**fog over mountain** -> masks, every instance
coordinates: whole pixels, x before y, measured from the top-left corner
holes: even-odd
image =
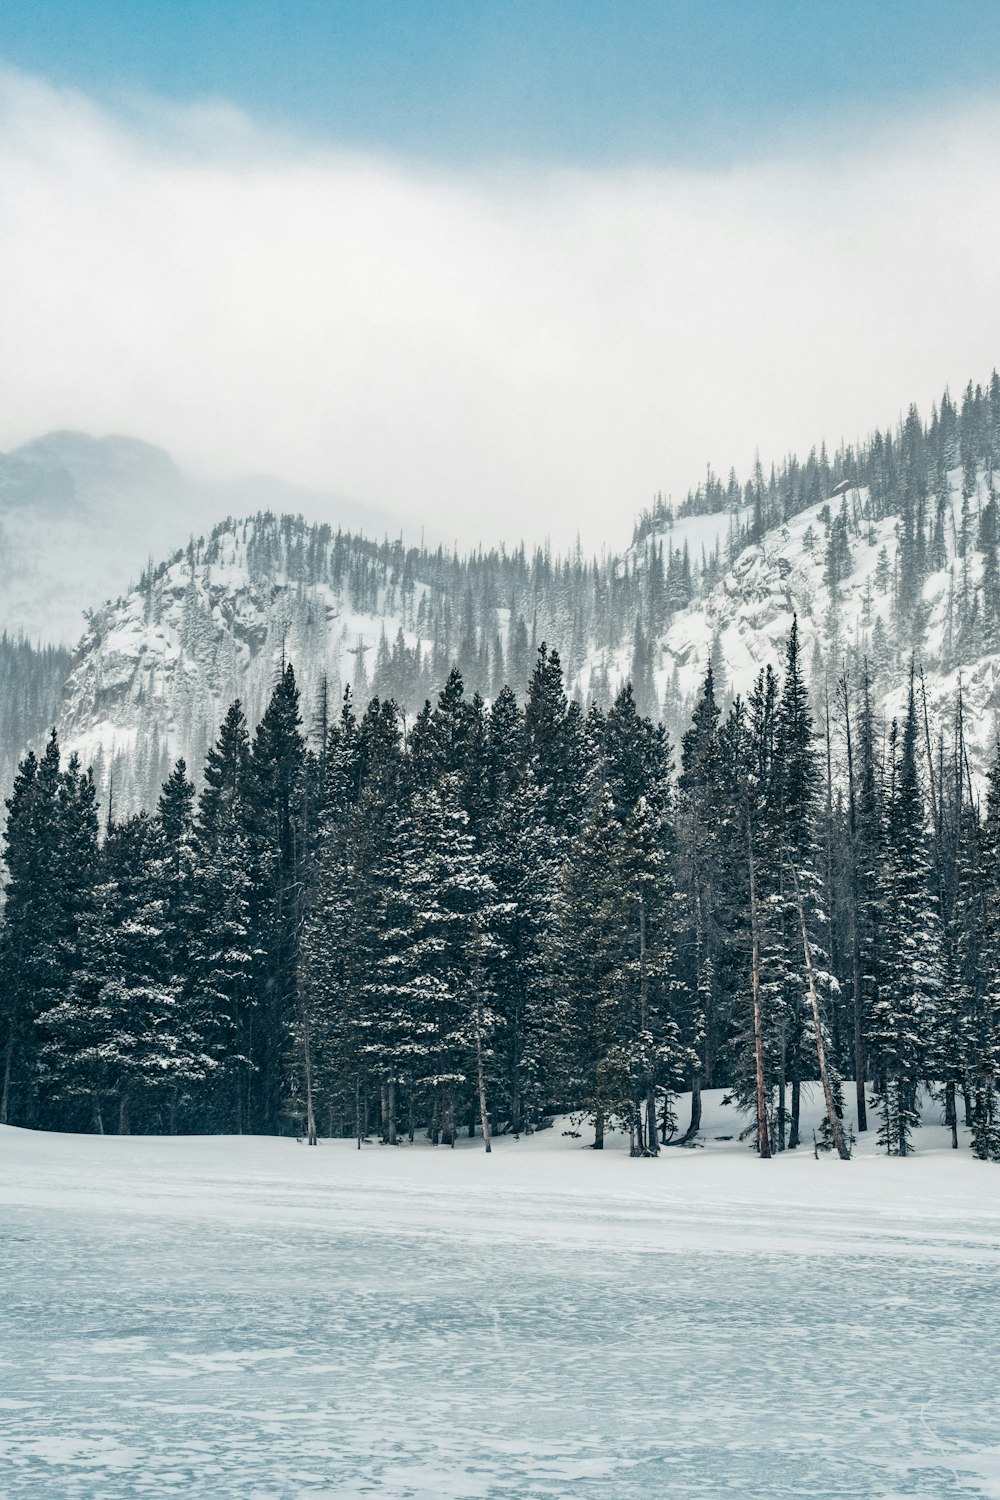
[[[306,513],[317,520],[374,535],[401,533],[396,518],[342,498],[263,476],[212,484],[183,473],[165,451],[129,436],[96,437],[76,431],[50,432],[0,457],[0,630],[50,645],[74,645],[84,631],[84,612],[128,591],[151,561],[158,562],[229,514],[247,514],[261,508]]]
[[[3,309],[3,347],[13,378],[0,409],[0,448],[11,448],[50,426],[133,433],[163,445],[186,471],[222,476],[265,471],[386,509],[465,547],[582,536],[588,551],[622,544],[634,509],[659,488],[679,496],[708,460],[748,472],[755,455],[804,451],[818,436],[853,442],[869,428],[993,365],[1000,296],[995,270],[994,146],[1000,117],[991,97],[936,98],[896,123],[835,107],[823,132],[799,129],[776,156],[741,155],[724,171],[689,161],[594,163],[574,170],[552,160],[450,164],[343,148],[294,131],[282,132],[220,100],[171,109],[148,99],[119,110],[0,67],[0,283],[19,288]],[[221,518],[201,513],[198,530]]]

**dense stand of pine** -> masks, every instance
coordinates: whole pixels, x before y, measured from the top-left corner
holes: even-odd
[[[664,728],[639,714],[629,687],[606,712],[567,701],[558,654],[541,646],[523,706],[507,687],[490,704],[465,694],[459,670],[408,726],[393,701],[373,699],[358,718],[349,694],[305,736],[293,668],[285,664],[254,736],[234,702],[208,755],[199,793],[178,761],[151,816],[113,817],[101,838],[92,777],[74,760],[62,767],[57,739],[21,762],[8,807],[2,961],[0,1119],[57,1130],[277,1132],[397,1140],[423,1130],[436,1142],[536,1129],[557,1112],[589,1120],[598,1148],[610,1126],[626,1130],[636,1155],[696,1136],[704,1087],[727,1087],[747,1111],[749,1139],[764,1156],[799,1144],[802,1083],[819,1080],[825,1105],[824,1145],[849,1155],[841,1076],[857,1078],[856,1128],[869,1129],[869,1099],[887,1152],[910,1151],[920,1089],[935,1088],[955,1139],[961,1115],[979,1157],[1000,1159],[1000,758],[981,814],[967,765],[959,702],[948,744],[934,739],[913,674],[906,719],[885,729],[874,721],[867,681],[844,678],[817,734],[793,625],[782,674],[763,671],[748,699],[720,705],[710,667],[676,767]],[[675,1118],[676,1094],[691,1090],[691,1118]]]

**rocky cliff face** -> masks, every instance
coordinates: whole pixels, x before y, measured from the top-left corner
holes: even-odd
[[[95,613],[73,659],[63,698],[60,735],[107,783],[113,766],[117,801],[148,804],[176,754],[196,770],[231,698],[241,697],[251,722],[260,716],[282,657],[295,663],[308,727],[325,685],[331,702],[351,682],[360,698],[370,691],[392,692],[410,712],[456,658],[471,660],[470,685],[490,693],[490,660],[520,687],[513,646],[515,612],[522,620],[531,600],[505,599],[516,573],[340,536],[291,517],[262,516],[225,525],[148,575],[120,601]],[[867,660],[877,704],[888,718],[904,708],[911,660],[923,672],[932,734],[948,733],[961,689],[973,771],[981,776],[993,738],[1000,691],[1000,657],[990,644],[983,610],[984,556],[964,535],[988,500],[985,478],[963,504],[958,473],[937,506],[937,566],[924,576],[919,601],[904,628],[899,615],[899,517],[873,519],[867,490],[847,487],[746,546],[736,543],[745,514],[681,519],[595,571],[559,572],[559,563],[537,565],[531,632],[563,651],[571,689],[581,700],[613,690],[636,671],[637,635],[648,612],[653,553],[722,558],[707,574],[710,583],[646,643],[647,700],[659,704],[675,735],[682,730],[711,656],[725,691],[746,693],[767,663],[780,667],[793,615],[797,617],[818,713],[837,698],[837,679],[846,666],[856,683]],[[629,614],[594,605],[624,581],[629,586]],[[389,667],[389,643],[411,663],[407,685]],[[536,584],[542,573],[551,579],[548,594]],[[464,637],[456,616],[467,614]]]
[[[229,702],[239,696],[252,724],[262,713],[282,658],[295,662],[305,711],[317,701],[324,678],[336,692],[386,627],[402,628],[402,616],[388,586],[363,616],[353,610],[344,559],[349,550],[335,541],[327,528],[309,528],[300,520],[261,517],[229,523],[148,575],[118,603],[95,612],[74,656],[66,683],[59,727],[61,739],[92,765],[105,790],[114,775],[116,805],[148,805],[173,758],[182,754],[196,770]]]
[[[963,503],[960,471],[949,476],[950,489],[938,505],[940,564],[924,577],[915,617],[905,625],[899,620],[899,517],[892,515],[872,521],[868,491],[854,488],[812,506],[738,553],[720,581],[700,599],[674,616],[658,645],[658,686],[687,705],[698,688],[711,654],[729,692],[746,692],[761,669],[769,663],[779,667],[793,617],[797,617],[817,711],[822,714],[827,694],[835,702],[837,681],[846,667],[856,684],[867,661],[876,702],[887,721],[905,709],[911,663],[923,680],[932,727],[949,733],[960,691],[974,771],[981,775],[992,748],[1000,699],[1000,654],[991,646],[983,601],[985,558],[970,538],[962,556]],[[984,476],[980,474],[978,494],[966,497],[965,508],[968,528],[989,500]]]

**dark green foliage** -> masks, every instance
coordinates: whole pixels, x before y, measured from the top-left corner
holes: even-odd
[[[113,821],[99,845],[93,782],[74,760],[63,770],[56,739],[21,762],[9,806],[2,947],[6,1117],[52,1128],[274,1131],[379,1136],[390,1145],[420,1129],[442,1144],[464,1132],[532,1132],[558,1111],[590,1118],[598,1146],[611,1126],[625,1130],[636,1156],[699,1137],[701,1088],[725,1084],[762,1127],[761,1152],[797,1146],[801,1084],[825,1075],[831,1140],[846,1112],[839,1077],[858,1063],[878,1106],[881,1142],[894,1154],[911,1150],[923,1091],[938,1087],[957,1138],[961,1104],[979,1156],[1000,1157],[1000,935],[1000,770],[994,767],[985,821],[974,803],[958,702],[952,759],[931,756],[914,677],[904,724],[893,728],[884,758],[865,676],[858,696],[842,681],[827,753],[816,735],[794,622],[781,677],[763,670],[749,699],[721,712],[713,665],[682,741],[676,788],[669,742],[626,686],[608,708],[568,701],[559,656],[541,645],[524,707],[507,687],[487,706],[455,667],[409,731],[392,699],[372,698],[359,720],[349,691],[333,721],[324,703],[307,747],[292,667],[284,664],[252,740],[239,703],[227,712],[196,788],[182,760],[166,775],[155,814]],[[851,726],[848,786],[833,791],[833,741]],[[685,1082],[692,1087],[692,1117],[677,1123],[671,1101]]]

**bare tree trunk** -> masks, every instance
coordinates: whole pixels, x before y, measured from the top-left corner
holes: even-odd
[[[0,1097],[0,1124],[6,1125],[8,1121],[10,1086],[12,1071],[12,1061],[14,1050],[14,1021],[12,1017],[10,1024],[10,1029],[5,1054],[4,1071],[2,1093]]]
[[[254,1074],[251,1060],[253,1056],[253,1038],[254,1028],[253,1013],[248,1017],[247,1033],[246,1060],[242,1065],[245,1085],[244,1118],[247,1132],[251,1132],[254,1121],[253,1100],[253,1080]]]
[[[91,1094],[92,1110],[92,1127],[95,1133],[103,1136],[104,1130],[100,1095],[96,1091]]]
[[[796,1055],[793,1060],[792,1092],[788,1149],[792,1150],[797,1148],[800,1142],[801,1080],[799,1074],[799,1060]]]
[[[645,1129],[646,1139],[646,1150],[653,1155],[659,1155],[659,1145],[656,1118],[656,1094],[655,1087],[650,1083],[646,1092],[645,1111],[646,1125]]]
[[[649,1014],[649,989],[645,900],[640,899],[639,907],[640,959],[640,1029],[644,1036],[648,1028]],[[642,1126],[641,1111],[637,1110],[639,1118],[640,1144],[650,1155],[657,1155],[659,1150],[655,1119],[655,1087],[648,1060],[646,1066],[646,1085],[645,1089],[647,1124],[645,1143],[641,1139]]]
[[[487,1103],[481,1029],[481,1011],[477,1005],[475,1030],[477,1065],[477,1075],[479,1106],[481,1125],[485,1152],[490,1155],[492,1148]]]
[[[939,816],[933,755],[929,727],[929,719],[923,668],[921,667],[919,674],[921,689],[926,754],[928,767],[928,785],[935,845],[938,850],[941,831]],[[940,859],[938,863],[940,870]]]
[[[696,1064],[692,1070],[691,1079],[691,1098],[689,1123],[679,1144],[683,1145],[695,1139],[701,1129],[702,1111],[702,1089],[703,1079],[700,1064]],[[664,1114],[667,1112],[665,1104]]]
[[[867,1104],[865,1090],[866,1067],[863,1030],[861,959],[856,913],[852,913],[853,940],[852,966],[854,1051],[857,1125],[859,1133],[867,1131]]]
[[[177,1135],[178,1088],[174,1086],[171,1091],[170,1097],[169,1114],[169,1135]]]
[[[119,1104],[118,1135],[127,1135],[130,1133],[129,1126],[129,1101],[127,1093],[123,1093],[120,1097]]]
[[[702,1061],[695,1050],[695,1058],[691,1075],[691,1103],[689,1124],[679,1144],[685,1144],[696,1137],[701,1127],[703,1074]],[[700,888],[696,883],[695,896],[696,922],[696,965],[695,988],[696,996],[700,994],[704,959],[704,928],[702,898]],[[708,1050],[708,1019],[706,1015],[705,1020],[705,1037],[706,1057]],[[665,1117],[664,1119],[663,1143],[666,1138]],[[664,1105],[664,1118],[667,1112]]]
[[[386,1113],[386,1140],[389,1145],[397,1145],[396,1108],[396,1086],[394,1081],[389,1081],[385,1087]]]
[[[520,1083],[515,1081],[511,1101],[511,1131],[516,1139],[522,1133],[522,1101]]]
[[[958,1132],[956,1087],[953,1080],[946,1085],[946,1123],[951,1127],[951,1142],[953,1149],[958,1149]]]
[[[758,1144],[758,1153],[763,1158],[770,1158],[771,1150],[766,1105],[759,961],[759,937],[755,867],[751,834],[748,824],[748,851],[752,952],[752,985]]]
[[[831,968],[835,968],[835,959],[838,951],[839,937],[837,910],[838,905],[834,892],[834,840],[833,815],[832,737],[829,702],[829,684],[825,688],[826,795],[825,804],[826,844],[826,881],[824,897],[829,918],[829,944]],[[832,1027],[839,1012],[835,1011],[831,1019]]]
[[[794,888],[802,941],[803,953],[815,1032],[818,1064],[823,1091],[827,1117],[832,1139],[842,1160],[850,1160],[850,1152],[845,1142],[840,1122],[837,1116],[827,1069],[821,1017],[810,943],[807,931],[803,901],[797,875],[793,869]]]
[[[593,1149],[598,1150],[603,1150],[604,1144],[604,1113],[602,1107],[599,1105],[595,1113],[594,1128],[595,1136],[593,1144]]]
[[[360,1094],[361,1090],[360,1077],[356,1077],[355,1102],[355,1131],[357,1142],[357,1149],[361,1151],[362,1141],[361,1112]]]
[[[232,1076],[233,1092],[233,1121],[236,1135],[242,1134],[242,1125],[243,1063],[237,1062]],[[233,1014],[233,1027],[237,1052],[240,1056],[245,1051],[242,1018],[238,1001],[234,1001]]]
[[[848,803],[851,858],[851,897],[850,904],[852,956],[853,1019],[857,1126],[859,1133],[867,1131],[867,1104],[865,1092],[865,1079],[866,1067],[863,1030],[862,964],[858,902],[858,881],[856,799],[848,682],[846,672],[840,683],[844,710],[848,776]]]

